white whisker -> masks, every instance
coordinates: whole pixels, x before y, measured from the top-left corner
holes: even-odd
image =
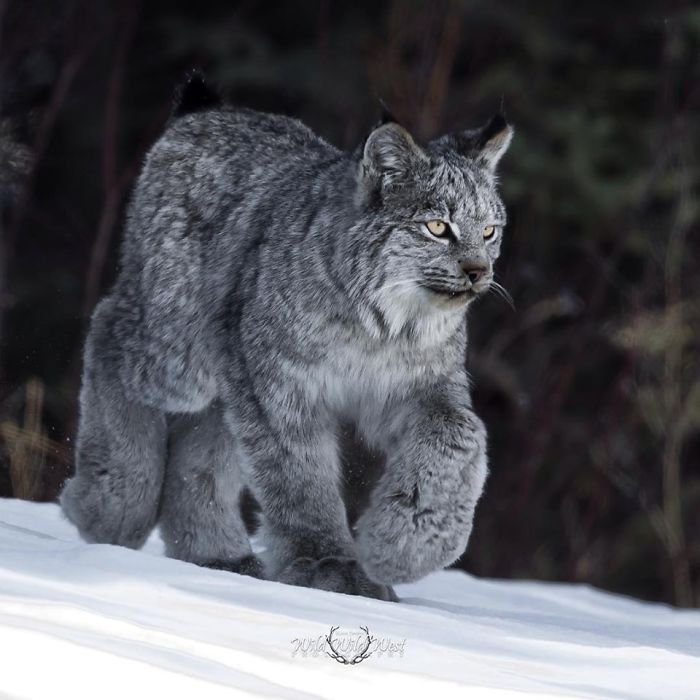
[[[505,301],[511,308],[514,312],[516,309],[515,304],[513,299],[511,295],[506,288],[494,280],[492,278],[489,289],[494,291],[494,293]]]

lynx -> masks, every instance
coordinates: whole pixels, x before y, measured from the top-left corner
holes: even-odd
[[[298,585],[394,601],[393,584],[415,580],[454,562],[465,550],[487,473],[486,433],[472,406],[465,362],[468,305],[490,287],[507,217],[497,190],[496,165],[511,141],[512,128],[498,115],[483,128],[448,134],[421,146],[392,118],[385,118],[356,150],[343,153],[292,118],[227,107],[200,77],[193,77],[185,87],[171,122],[148,154],[128,207],[118,280],[94,312],[85,347],[76,471],[60,497],[64,511],[86,540],[138,548],[158,523],[169,556]],[[364,441],[386,455],[385,467],[353,531],[342,498],[338,432],[341,422],[351,422]],[[262,556],[253,555],[238,501],[247,486],[261,506]]]

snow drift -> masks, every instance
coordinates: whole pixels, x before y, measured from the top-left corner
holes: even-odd
[[[419,583],[397,587],[402,603],[393,604],[259,581],[164,558],[157,536],[141,551],[83,543],[54,505],[0,499],[0,697],[21,698],[208,698],[410,698],[443,699],[617,698],[690,700],[700,698],[700,613],[642,603],[579,586],[481,580],[453,571],[435,574]],[[370,658],[354,665],[343,665],[328,657],[324,640],[332,625],[347,635],[365,625],[375,640]]]

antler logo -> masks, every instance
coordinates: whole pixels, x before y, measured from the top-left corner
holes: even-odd
[[[369,632],[368,627],[360,627],[365,637],[364,641],[357,652],[357,648],[359,640],[355,637],[351,645],[340,643],[338,639],[333,638],[335,633],[339,630],[339,625],[331,628],[330,632],[325,638],[330,651],[326,651],[327,655],[338,662],[344,665],[356,665],[368,658],[373,652],[369,650],[375,639]],[[338,647],[344,647],[350,645],[350,652],[354,646],[357,653],[352,654],[344,649],[342,654]],[[342,640],[346,642],[349,640]]]

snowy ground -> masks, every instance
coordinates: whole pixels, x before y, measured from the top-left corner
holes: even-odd
[[[457,572],[442,572],[416,584],[397,587],[403,603],[394,604],[290,587],[205,569],[163,558],[156,538],[142,552],[82,543],[55,506],[0,499],[0,698],[169,698],[397,698],[404,694],[425,699],[638,698],[679,700],[700,698],[700,613],[644,604],[577,586],[478,580]],[[363,625],[376,639],[373,655],[355,666],[342,665],[325,655],[323,639],[334,625],[341,641]],[[319,638],[321,654],[308,653]]]

